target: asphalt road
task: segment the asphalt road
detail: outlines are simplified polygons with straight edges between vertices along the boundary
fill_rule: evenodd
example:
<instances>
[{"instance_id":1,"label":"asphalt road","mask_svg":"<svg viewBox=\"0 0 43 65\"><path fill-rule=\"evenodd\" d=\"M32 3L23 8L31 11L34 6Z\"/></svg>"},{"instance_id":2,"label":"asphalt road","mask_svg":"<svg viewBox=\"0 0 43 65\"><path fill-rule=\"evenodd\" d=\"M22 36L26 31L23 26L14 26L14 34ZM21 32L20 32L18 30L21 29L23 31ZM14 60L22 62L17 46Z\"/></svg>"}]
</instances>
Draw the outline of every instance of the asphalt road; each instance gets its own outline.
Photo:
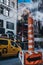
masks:
<instances>
[{"instance_id":1,"label":"asphalt road","mask_svg":"<svg viewBox=\"0 0 43 65\"><path fill-rule=\"evenodd\" d=\"M13 58L9 59L6 59L0 60L0 65L21 65L21 63L19 59L17 58Z\"/></svg>"},{"instance_id":2,"label":"asphalt road","mask_svg":"<svg viewBox=\"0 0 43 65\"><path fill-rule=\"evenodd\" d=\"M6 59L0 60L0 65L22 65L19 59L17 58L10 58ZM42 65L43 65L43 64L42 63Z\"/></svg>"}]
</instances>

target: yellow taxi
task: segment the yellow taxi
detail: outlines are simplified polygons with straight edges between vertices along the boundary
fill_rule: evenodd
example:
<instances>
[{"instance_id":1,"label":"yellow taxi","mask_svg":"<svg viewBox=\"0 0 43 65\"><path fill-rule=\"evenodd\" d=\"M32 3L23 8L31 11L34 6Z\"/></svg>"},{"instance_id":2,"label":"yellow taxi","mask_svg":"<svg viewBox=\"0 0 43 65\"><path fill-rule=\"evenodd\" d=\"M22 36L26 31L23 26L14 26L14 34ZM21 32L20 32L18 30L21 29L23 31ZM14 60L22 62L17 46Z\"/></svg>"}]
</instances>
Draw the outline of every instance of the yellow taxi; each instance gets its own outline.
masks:
<instances>
[{"instance_id":1,"label":"yellow taxi","mask_svg":"<svg viewBox=\"0 0 43 65\"><path fill-rule=\"evenodd\" d=\"M4 38L0 38L0 57L4 57L13 56L18 56L18 54L21 49L22 48L13 41L14 40Z\"/></svg>"}]
</instances>

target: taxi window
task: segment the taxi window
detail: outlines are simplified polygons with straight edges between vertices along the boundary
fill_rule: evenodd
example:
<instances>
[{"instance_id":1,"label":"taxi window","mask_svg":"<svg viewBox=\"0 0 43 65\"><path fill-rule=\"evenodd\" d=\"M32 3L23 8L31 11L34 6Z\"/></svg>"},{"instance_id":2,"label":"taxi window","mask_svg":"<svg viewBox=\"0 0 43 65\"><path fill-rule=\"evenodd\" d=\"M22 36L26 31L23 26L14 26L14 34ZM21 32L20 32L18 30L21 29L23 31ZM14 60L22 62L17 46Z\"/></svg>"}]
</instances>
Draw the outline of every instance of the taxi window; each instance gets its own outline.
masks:
<instances>
[{"instance_id":1,"label":"taxi window","mask_svg":"<svg viewBox=\"0 0 43 65\"><path fill-rule=\"evenodd\" d=\"M8 45L8 41L6 40L0 40L0 45Z\"/></svg>"},{"instance_id":2,"label":"taxi window","mask_svg":"<svg viewBox=\"0 0 43 65\"><path fill-rule=\"evenodd\" d=\"M16 47L18 47L15 42L11 41L11 45L12 45Z\"/></svg>"}]
</instances>

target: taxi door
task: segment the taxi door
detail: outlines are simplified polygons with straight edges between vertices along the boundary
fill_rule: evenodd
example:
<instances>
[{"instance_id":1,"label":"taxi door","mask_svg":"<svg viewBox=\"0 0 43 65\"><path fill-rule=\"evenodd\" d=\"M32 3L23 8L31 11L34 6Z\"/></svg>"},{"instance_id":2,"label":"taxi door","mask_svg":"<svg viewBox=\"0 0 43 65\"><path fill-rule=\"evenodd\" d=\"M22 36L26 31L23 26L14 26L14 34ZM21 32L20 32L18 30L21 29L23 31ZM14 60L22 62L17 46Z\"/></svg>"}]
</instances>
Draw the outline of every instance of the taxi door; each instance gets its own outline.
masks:
<instances>
[{"instance_id":1,"label":"taxi door","mask_svg":"<svg viewBox=\"0 0 43 65\"><path fill-rule=\"evenodd\" d=\"M13 55L17 55L18 51L18 46L14 43L16 42L10 41L11 45L10 46L10 53Z\"/></svg>"}]
</instances>

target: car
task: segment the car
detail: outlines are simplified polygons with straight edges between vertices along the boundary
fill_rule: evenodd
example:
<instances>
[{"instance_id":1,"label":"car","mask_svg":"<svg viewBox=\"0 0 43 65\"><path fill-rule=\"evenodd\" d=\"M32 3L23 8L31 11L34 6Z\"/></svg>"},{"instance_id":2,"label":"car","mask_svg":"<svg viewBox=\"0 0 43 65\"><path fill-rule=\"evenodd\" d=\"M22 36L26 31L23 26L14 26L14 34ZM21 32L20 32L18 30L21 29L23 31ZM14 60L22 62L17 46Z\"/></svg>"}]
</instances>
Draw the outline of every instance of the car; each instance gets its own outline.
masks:
<instances>
[{"instance_id":1,"label":"car","mask_svg":"<svg viewBox=\"0 0 43 65\"><path fill-rule=\"evenodd\" d=\"M17 58L19 53L21 49L21 48L15 41L7 38L0 38L0 57L6 57L13 56L17 56Z\"/></svg>"}]
</instances>

